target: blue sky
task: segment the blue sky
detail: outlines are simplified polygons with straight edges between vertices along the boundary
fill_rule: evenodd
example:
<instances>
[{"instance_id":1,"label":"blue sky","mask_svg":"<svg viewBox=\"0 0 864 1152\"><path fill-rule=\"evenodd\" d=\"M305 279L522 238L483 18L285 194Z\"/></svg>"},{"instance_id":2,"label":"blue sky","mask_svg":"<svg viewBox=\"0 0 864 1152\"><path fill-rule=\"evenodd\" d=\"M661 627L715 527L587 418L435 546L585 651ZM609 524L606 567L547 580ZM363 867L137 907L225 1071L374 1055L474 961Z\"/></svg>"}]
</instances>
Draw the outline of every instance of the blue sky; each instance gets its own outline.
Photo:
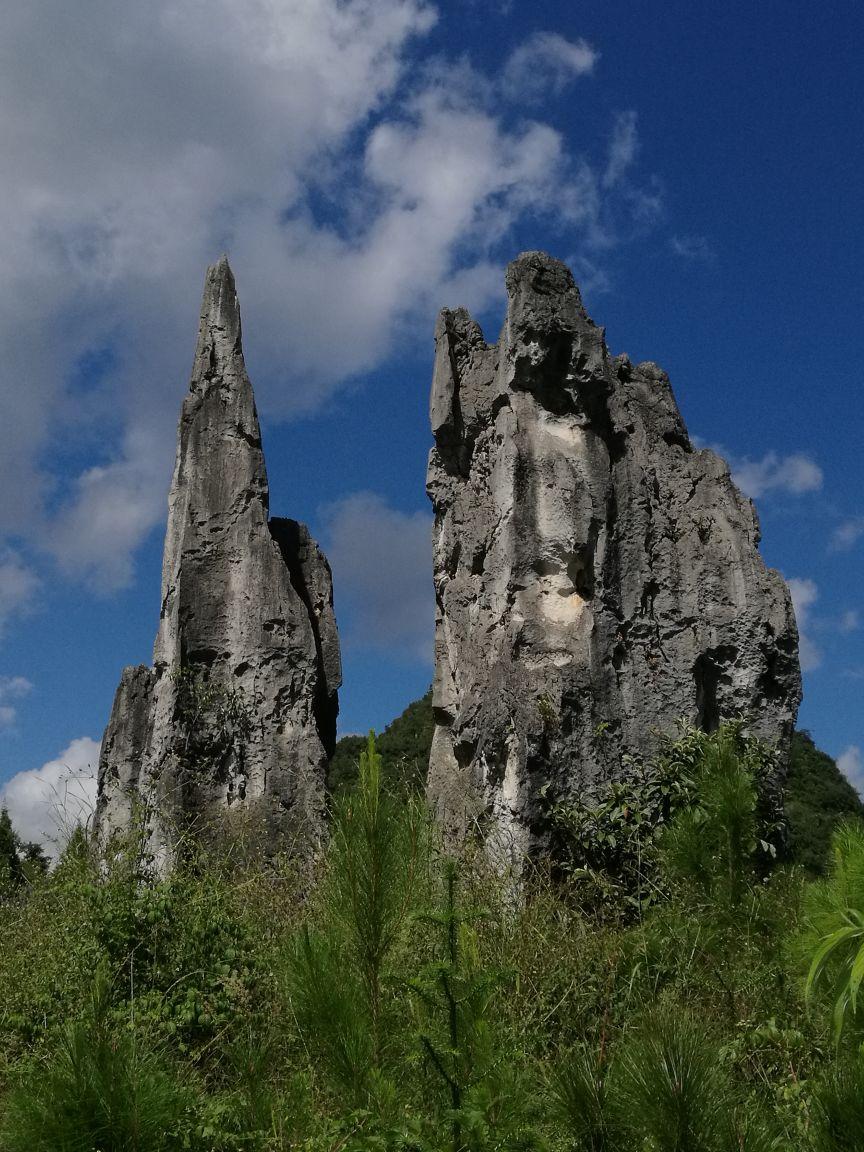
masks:
<instances>
[{"instance_id":1,"label":"blue sky","mask_svg":"<svg viewBox=\"0 0 864 1152\"><path fill-rule=\"evenodd\" d=\"M864 733L864 473L861 408L864 132L863 10L851 3L611 3L376 0L162 0L143 6L35 0L0 14L0 789L24 830L33 836L50 825L45 789L68 793L64 766L83 774L82 801L122 664L149 661L157 621L162 536L176 421L191 362L204 266L227 249L239 284L247 359L261 410L274 513L307 520L332 559L345 661L342 731L381 727L431 681L432 610L425 473L433 324L438 307L468 304L493 340L503 317L503 265L522 248L543 248L570 262L612 351L659 362L669 373L691 434L723 451L761 512L764 557L792 582L805 642L805 697L800 720L859 783Z\"/></svg>"}]
</instances>

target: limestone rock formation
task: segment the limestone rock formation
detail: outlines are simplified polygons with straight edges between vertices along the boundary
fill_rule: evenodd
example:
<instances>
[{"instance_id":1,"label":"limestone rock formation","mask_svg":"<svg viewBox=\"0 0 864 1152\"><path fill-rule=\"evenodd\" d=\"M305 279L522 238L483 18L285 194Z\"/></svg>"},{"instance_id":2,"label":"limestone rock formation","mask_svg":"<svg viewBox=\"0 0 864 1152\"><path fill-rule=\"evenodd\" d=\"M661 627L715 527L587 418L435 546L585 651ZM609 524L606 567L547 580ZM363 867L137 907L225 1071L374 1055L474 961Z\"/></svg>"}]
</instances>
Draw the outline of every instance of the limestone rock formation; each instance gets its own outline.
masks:
<instances>
[{"instance_id":1,"label":"limestone rock formation","mask_svg":"<svg viewBox=\"0 0 864 1152\"><path fill-rule=\"evenodd\" d=\"M152 667L125 668L103 742L98 781L97 828L103 844L140 809L157 865L170 866L177 836L228 809L258 811L268 832L298 838L304 850L318 839L322 826L326 762L334 747L341 669L329 565L304 525L288 519L268 519L269 492L257 413L242 353L240 316L233 276L225 257L207 271L198 339L190 387L182 408L163 562L161 614Z\"/></svg>"},{"instance_id":2,"label":"limestone rock formation","mask_svg":"<svg viewBox=\"0 0 864 1152\"><path fill-rule=\"evenodd\" d=\"M739 493L722 458L692 446L665 373L653 363L634 364L607 351L603 330L588 317L569 269L541 252L522 254L507 270L508 310L499 344L489 345L465 309L440 313L430 411L434 438L426 484L435 512L436 666L433 700L436 722L429 773L429 793L451 835L461 835L472 820L484 822L491 847L510 859L543 848L546 829L541 787L554 799L595 794L617 772L624 754L650 755L661 731L673 731L680 717L711 730L724 716L747 715L756 734L784 744L791 735L801 694L797 630L788 590L779 573L766 568L758 552L759 530L754 504Z\"/></svg>"}]
</instances>

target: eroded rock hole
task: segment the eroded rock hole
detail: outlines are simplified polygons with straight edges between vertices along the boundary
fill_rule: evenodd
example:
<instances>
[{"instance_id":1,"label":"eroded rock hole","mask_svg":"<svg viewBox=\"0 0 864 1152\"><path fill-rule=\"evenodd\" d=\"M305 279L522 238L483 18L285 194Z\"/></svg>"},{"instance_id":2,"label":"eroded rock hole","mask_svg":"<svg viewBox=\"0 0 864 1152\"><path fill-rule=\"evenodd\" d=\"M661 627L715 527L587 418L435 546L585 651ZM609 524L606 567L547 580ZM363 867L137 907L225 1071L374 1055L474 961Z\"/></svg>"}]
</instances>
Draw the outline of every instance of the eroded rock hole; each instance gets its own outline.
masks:
<instances>
[{"instance_id":1,"label":"eroded rock hole","mask_svg":"<svg viewBox=\"0 0 864 1152\"><path fill-rule=\"evenodd\" d=\"M734 661L738 651L731 646L708 651L697 658L693 669L696 699L697 726L707 733L715 731L719 726L721 715L718 699L719 685L732 683L727 669Z\"/></svg>"}]
</instances>

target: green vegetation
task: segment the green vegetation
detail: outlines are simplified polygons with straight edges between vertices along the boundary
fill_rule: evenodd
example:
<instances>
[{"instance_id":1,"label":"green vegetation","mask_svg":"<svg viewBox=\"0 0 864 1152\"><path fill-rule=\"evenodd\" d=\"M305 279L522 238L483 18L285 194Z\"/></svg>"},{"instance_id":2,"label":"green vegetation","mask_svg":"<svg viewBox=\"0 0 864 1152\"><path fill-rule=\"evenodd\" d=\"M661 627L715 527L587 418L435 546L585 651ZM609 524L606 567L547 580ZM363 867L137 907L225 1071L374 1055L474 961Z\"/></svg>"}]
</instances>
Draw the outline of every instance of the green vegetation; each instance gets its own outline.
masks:
<instances>
[{"instance_id":1,"label":"green vegetation","mask_svg":"<svg viewBox=\"0 0 864 1152\"><path fill-rule=\"evenodd\" d=\"M45 874L48 866L48 859L40 845L33 843L24 843L14 830L7 809L3 807L0 811L0 899L12 894L24 885L32 882Z\"/></svg>"},{"instance_id":2,"label":"green vegetation","mask_svg":"<svg viewBox=\"0 0 864 1152\"><path fill-rule=\"evenodd\" d=\"M781 797L776 784L778 764L772 751L747 734L742 723L728 723L718 735L710 736L697 729L684 729L677 739L665 738L656 759L650 764L631 763L609 787L601 802L569 801L552 804L553 853L561 870L580 880L583 906L593 891L592 907L595 915L602 911L613 918L630 917L667 896L670 879L689 876L691 883L719 891L735 904L740 898L748 868L755 867L758 854L774 860L783 830Z\"/></svg>"},{"instance_id":3,"label":"green vegetation","mask_svg":"<svg viewBox=\"0 0 864 1152\"><path fill-rule=\"evenodd\" d=\"M864 817L864 805L855 790L838 769L833 759L815 747L809 733L800 730L793 737L790 762L785 792L785 811L788 828L788 839L791 858L814 873L822 873L827 866L832 832L839 822L850 817Z\"/></svg>"},{"instance_id":4,"label":"green vegetation","mask_svg":"<svg viewBox=\"0 0 864 1152\"><path fill-rule=\"evenodd\" d=\"M148 882L134 837L100 870L83 835L76 836L53 872L5 887L0 898L0 1152L168 1152L493 1152L766 1152L771 1148L826 1152L864 1148L864 947L864 826L853 813L823 848L811 824L809 842L826 873L817 877L785 856L780 798L772 786L771 754L732 724L711 735L684 730L650 769L633 769L598 807L552 805L562 869L529 869L519 890L494 872L476 845L448 856L410 783L431 718L427 699L390 738L390 761L372 737L357 746L356 784L343 780L333 803L332 837L313 879L288 858L262 861L234 836L189 847L170 878ZM6 820L0 842L20 851Z\"/></svg>"},{"instance_id":5,"label":"green vegetation","mask_svg":"<svg viewBox=\"0 0 864 1152\"><path fill-rule=\"evenodd\" d=\"M841 821L853 817L864 817L864 803L830 756L816 748L809 733L801 730L793 735L789 767L783 794L785 835L782 851L788 859L815 874L822 874L827 866L832 832ZM602 806L606 814L627 811L632 822L625 828L625 837L637 853L643 835L653 836L658 824L658 815L664 819L676 801L668 791L687 787L686 773L661 762L647 775L641 765L633 764ZM410 705L376 738L385 777L391 787L411 789L423 787L434 729L431 690ZM367 738L348 735L339 740L330 765L330 787L334 793L356 781L359 757ZM607 822L605 816L592 807L583 813L588 837L592 823L599 829ZM667 746L678 758L692 753L678 741L670 741ZM749 745L756 756L761 754L754 741ZM629 801L625 805L616 804L616 795ZM622 859L612 875L620 875ZM557 815L567 821L567 815L562 809ZM580 819L578 812L572 811L571 820ZM591 859L591 852L585 852L582 859ZM569 843L577 830L573 826ZM690 737L698 742L698 733Z\"/></svg>"},{"instance_id":6,"label":"green vegetation","mask_svg":"<svg viewBox=\"0 0 864 1152\"><path fill-rule=\"evenodd\" d=\"M381 757L383 776L390 790L420 790L425 782L434 727L431 688L423 697L412 703L376 737L377 750ZM357 781L359 758L366 744L366 737L352 735L339 739L329 769L329 787L334 794Z\"/></svg>"},{"instance_id":7,"label":"green vegetation","mask_svg":"<svg viewBox=\"0 0 864 1152\"><path fill-rule=\"evenodd\" d=\"M827 878L811 887L805 894L804 905L805 932L810 938L808 951L814 951L806 987L809 996L819 984L828 984L836 998L834 1008L835 1039L839 1041L845 1022L858 1011L861 985L864 980L864 824L857 822L840 826L833 840L833 866Z\"/></svg>"}]
</instances>

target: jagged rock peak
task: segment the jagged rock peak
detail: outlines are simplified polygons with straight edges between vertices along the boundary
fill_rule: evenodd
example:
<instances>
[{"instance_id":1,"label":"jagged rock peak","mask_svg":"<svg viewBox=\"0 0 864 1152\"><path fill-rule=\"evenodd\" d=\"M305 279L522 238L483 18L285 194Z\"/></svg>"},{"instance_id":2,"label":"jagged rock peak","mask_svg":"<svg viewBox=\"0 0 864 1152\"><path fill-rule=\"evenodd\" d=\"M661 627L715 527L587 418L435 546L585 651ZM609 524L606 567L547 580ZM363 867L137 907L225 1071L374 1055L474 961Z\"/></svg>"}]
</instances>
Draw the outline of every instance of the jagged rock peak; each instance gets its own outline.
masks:
<instances>
[{"instance_id":1,"label":"jagged rock peak","mask_svg":"<svg viewBox=\"0 0 864 1152\"><path fill-rule=\"evenodd\" d=\"M547 802L600 793L627 755L650 756L660 731L671 731L681 717L710 729L726 716L747 715L757 733L786 746L800 699L797 634L789 593L780 575L766 568L758 552L759 530L754 506L736 490L725 463L710 450L694 451L665 373L651 362L633 365L627 356L610 357L602 330L589 318L569 269L543 252L521 254L506 270L507 315L498 344L488 345L480 328L463 308L439 314L430 408L434 441L426 483L435 513L436 665L433 701L437 723L430 763L429 792L450 835L459 836L480 819L494 851L511 860L547 844Z\"/></svg>"},{"instance_id":2,"label":"jagged rock peak","mask_svg":"<svg viewBox=\"0 0 864 1152\"><path fill-rule=\"evenodd\" d=\"M233 275L224 255L206 274L198 338L189 390L182 405L164 551L160 621L154 651L154 666L124 669L100 758L97 827L102 844L127 828L139 812L157 866L170 867L179 839L191 829L216 825L228 813L246 813L268 837L289 837L300 851L313 851L322 831L326 761L334 745L341 667L329 565L305 526L287 518L268 520L269 491L254 396L243 360L240 313Z\"/></svg>"},{"instance_id":3,"label":"jagged rock peak","mask_svg":"<svg viewBox=\"0 0 864 1152\"><path fill-rule=\"evenodd\" d=\"M241 344L241 318L234 277L227 257L224 253L218 261L207 269L202 303L196 361L200 360L203 352L209 354L209 349L214 349L216 354L227 360L234 352L242 355Z\"/></svg>"},{"instance_id":4,"label":"jagged rock peak","mask_svg":"<svg viewBox=\"0 0 864 1152\"><path fill-rule=\"evenodd\" d=\"M508 298L508 322L513 328L534 326L543 329L550 325L574 329L582 323L591 323L584 308L579 289L569 268L562 262L540 251L529 251L521 254L508 265L505 274L505 282Z\"/></svg>"}]
</instances>

